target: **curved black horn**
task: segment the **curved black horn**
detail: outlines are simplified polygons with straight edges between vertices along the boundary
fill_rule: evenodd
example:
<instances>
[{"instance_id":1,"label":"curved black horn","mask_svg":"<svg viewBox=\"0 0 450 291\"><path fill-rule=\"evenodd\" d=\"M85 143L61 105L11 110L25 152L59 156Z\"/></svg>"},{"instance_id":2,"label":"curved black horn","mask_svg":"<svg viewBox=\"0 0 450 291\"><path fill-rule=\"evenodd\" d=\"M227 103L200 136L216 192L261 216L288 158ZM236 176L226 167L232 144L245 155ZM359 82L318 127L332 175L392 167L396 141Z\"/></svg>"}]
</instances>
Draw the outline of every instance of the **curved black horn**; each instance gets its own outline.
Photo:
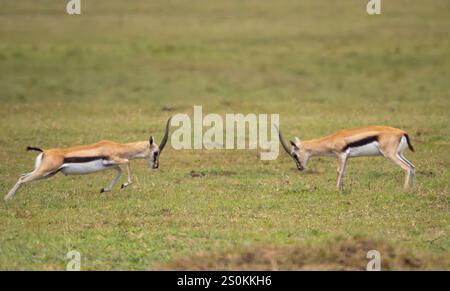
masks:
<instances>
[{"instance_id":1,"label":"curved black horn","mask_svg":"<svg viewBox=\"0 0 450 291\"><path fill-rule=\"evenodd\" d=\"M274 126L278 133L280 142L284 149L289 155L290 156L292 157L291 151L289 147L284 140L282 135L280 131L276 125L274 125Z\"/></svg>"},{"instance_id":2,"label":"curved black horn","mask_svg":"<svg viewBox=\"0 0 450 291\"><path fill-rule=\"evenodd\" d=\"M169 131L170 123L172 117L170 117L167 121L166 127L165 129L165 133L163 138L159 146L159 152L161 153L165 146L168 140Z\"/></svg>"}]
</instances>

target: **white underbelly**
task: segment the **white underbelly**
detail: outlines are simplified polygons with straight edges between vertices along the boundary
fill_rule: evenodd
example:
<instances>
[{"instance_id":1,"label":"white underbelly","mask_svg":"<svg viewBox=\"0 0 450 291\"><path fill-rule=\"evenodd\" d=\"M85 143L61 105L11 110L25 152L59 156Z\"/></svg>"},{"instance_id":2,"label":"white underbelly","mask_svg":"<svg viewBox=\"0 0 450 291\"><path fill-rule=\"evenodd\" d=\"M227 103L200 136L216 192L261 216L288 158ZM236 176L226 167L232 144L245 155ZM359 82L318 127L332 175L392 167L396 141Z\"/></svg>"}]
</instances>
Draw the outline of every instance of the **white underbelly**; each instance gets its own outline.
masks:
<instances>
[{"instance_id":1,"label":"white underbelly","mask_svg":"<svg viewBox=\"0 0 450 291\"><path fill-rule=\"evenodd\" d=\"M111 168L111 165L105 165L102 159L98 159L100 160L89 161L91 162L75 163L70 163L64 164L61 168L61 172L66 175L79 175L92 173L101 171L106 170Z\"/></svg>"},{"instance_id":2,"label":"white underbelly","mask_svg":"<svg viewBox=\"0 0 450 291\"><path fill-rule=\"evenodd\" d=\"M368 144L356 147L352 147L348 149L348 152L350 157L367 156L374 156L381 155L378 142L374 141L376 142L368 143Z\"/></svg>"}]
</instances>

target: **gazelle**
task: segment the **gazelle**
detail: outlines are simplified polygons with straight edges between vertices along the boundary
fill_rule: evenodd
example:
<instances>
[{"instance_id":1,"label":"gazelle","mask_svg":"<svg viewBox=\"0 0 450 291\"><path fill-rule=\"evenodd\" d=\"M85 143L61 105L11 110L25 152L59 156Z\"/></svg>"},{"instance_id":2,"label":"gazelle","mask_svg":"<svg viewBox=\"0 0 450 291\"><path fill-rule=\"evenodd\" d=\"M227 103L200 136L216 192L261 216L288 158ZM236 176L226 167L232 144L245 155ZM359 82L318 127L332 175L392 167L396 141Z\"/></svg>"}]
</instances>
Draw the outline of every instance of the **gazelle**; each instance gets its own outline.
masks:
<instances>
[{"instance_id":1,"label":"gazelle","mask_svg":"<svg viewBox=\"0 0 450 291\"><path fill-rule=\"evenodd\" d=\"M152 136L146 141L122 144L106 140L90 145L86 145L62 149L58 148L46 150L34 147L27 147L27 150L33 150L41 152L37 157L35 163L35 169L30 173L22 175L14 186L4 198L6 200L11 199L22 185L31 181L49 178L60 172L66 175L79 175L92 173L105 170L114 169L117 173L107 188L101 188L101 192L110 192L121 176L121 170L120 165L126 165L127 169L128 179L126 183L122 184L121 188L124 188L132 184L131 173L130 160L139 159L146 159L152 169L157 169L159 166L159 157L167 142L171 118L169 118L166 125L164 136L159 147L154 141Z\"/></svg>"},{"instance_id":2,"label":"gazelle","mask_svg":"<svg viewBox=\"0 0 450 291\"><path fill-rule=\"evenodd\" d=\"M316 139L301 141L296 137L294 141L290 141L292 146L290 149L284 140L281 133L277 127L280 141L286 152L295 160L298 170L303 171L310 157L317 156L335 156L338 160L338 175L336 187L338 190L342 189L345 171L348 158L352 157L371 156L383 156L390 159L404 170L406 174L404 184L404 189L414 186L415 170L414 165L403 156L404 149L408 146L411 151L414 151L407 133L400 129L384 126L368 126L364 127L351 129L344 129L325 137Z\"/></svg>"}]
</instances>

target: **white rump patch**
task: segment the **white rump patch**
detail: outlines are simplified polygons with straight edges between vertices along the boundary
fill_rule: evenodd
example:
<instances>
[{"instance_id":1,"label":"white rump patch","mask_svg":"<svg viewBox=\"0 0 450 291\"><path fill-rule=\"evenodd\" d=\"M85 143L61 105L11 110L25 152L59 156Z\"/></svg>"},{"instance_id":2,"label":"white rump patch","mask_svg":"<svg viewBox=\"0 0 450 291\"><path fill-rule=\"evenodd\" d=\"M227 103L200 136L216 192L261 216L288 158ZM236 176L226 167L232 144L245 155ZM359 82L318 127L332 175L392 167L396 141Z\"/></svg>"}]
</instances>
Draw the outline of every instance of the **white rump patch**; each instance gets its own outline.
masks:
<instances>
[{"instance_id":1,"label":"white rump patch","mask_svg":"<svg viewBox=\"0 0 450 291\"><path fill-rule=\"evenodd\" d=\"M407 141L405 136L402 136L402 137L399 144L397 151L398 153L402 153L406 148L407 146Z\"/></svg>"},{"instance_id":2,"label":"white rump patch","mask_svg":"<svg viewBox=\"0 0 450 291\"><path fill-rule=\"evenodd\" d=\"M42 160L43 154L44 153L40 153L36 158L35 163L35 169L38 169L40 166Z\"/></svg>"}]
</instances>

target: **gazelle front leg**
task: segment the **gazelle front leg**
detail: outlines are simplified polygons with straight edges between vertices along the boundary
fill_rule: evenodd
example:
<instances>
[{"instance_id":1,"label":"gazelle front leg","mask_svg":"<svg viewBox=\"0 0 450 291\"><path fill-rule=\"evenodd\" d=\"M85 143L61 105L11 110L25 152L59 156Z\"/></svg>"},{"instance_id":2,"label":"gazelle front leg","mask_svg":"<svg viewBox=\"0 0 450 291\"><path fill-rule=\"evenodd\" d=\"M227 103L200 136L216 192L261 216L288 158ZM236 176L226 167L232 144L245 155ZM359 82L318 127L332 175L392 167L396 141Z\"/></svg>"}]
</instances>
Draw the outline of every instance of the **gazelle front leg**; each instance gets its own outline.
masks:
<instances>
[{"instance_id":1,"label":"gazelle front leg","mask_svg":"<svg viewBox=\"0 0 450 291\"><path fill-rule=\"evenodd\" d=\"M128 168L129 166L129 161L128 159L124 159L117 157L112 157L108 160L106 160L102 162L106 165L115 165L114 168L116 171L116 175L110 184L109 187L101 189L101 193L106 192L110 192L114 186L118 181L121 175L121 169L119 165L122 164L126 164ZM123 184L122 187L123 189Z\"/></svg>"},{"instance_id":2,"label":"gazelle front leg","mask_svg":"<svg viewBox=\"0 0 450 291\"><path fill-rule=\"evenodd\" d=\"M343 153L339 155L338 156L338 176L337 180L336 189L337 191L342 190L343 186L343 178L345 174L346 164L348 159L348 155L347 153Z\"/></svg>"},{"instance_id":3,"label":"gazelle front leg","mask_svg":"<svg viewBox=\"0 0 450 291\"><path fill-rule=\"evenodd\" d=\"M127 182L122 184L121 187L122 189L127 187L132 184L131 173L131 168L130 164L127 164Z\"/></svg>"},{"instance_id":4,"label":"gazelle front leg","mask_svg":"<svg viewBox=\"0 0 450 291\"><path fill-rule=\"evenodd\" d=\"M109 186L101 189L100 193L106 192L110 192L114 186L118 181L121 175L121 168L118 166L114 166L113 168L115 169L116 173L115 177L114 178L111 182Z\"/></svg>"}]
</instances>

